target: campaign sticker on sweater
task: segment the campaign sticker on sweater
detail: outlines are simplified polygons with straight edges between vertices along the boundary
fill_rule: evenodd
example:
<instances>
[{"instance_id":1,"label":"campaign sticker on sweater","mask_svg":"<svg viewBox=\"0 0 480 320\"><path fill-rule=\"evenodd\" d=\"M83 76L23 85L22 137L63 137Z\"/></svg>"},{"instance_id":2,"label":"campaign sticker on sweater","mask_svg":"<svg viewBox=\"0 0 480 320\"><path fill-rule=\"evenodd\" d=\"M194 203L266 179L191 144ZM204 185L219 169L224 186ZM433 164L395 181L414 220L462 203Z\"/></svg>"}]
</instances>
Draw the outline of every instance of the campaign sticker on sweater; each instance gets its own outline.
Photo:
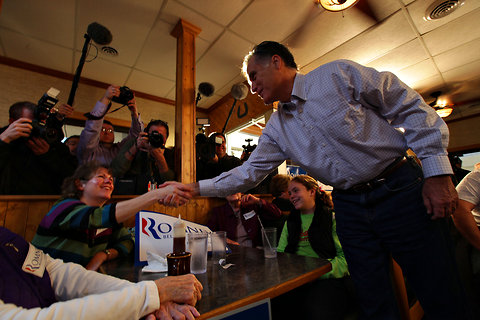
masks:
<instances>
[{"instance_id":1,"label":"campaign sticker on sweater","mask_svg":"<svg viewBox=\"0 0 480 320\"><path fill-rule=\"evenodd\" d=\"M29 244L29 250L22 267L22 270L27 273L29 273L41 278L43 277L46 265L46 257L42 250L36 248L31 244Z\"/></svg>"},{"instance_id":2,"label":"campaign sticker on sweater","mask_svg":"<svg viewBox=\"0 0 480 320\"><path fill-rule=\"evenodd\" d=\"M248 212L243 215L245 220L247 220L255 216L256 212L255 214L255 211L251 210L253 211Z\"/></svg>"}]
</instances>

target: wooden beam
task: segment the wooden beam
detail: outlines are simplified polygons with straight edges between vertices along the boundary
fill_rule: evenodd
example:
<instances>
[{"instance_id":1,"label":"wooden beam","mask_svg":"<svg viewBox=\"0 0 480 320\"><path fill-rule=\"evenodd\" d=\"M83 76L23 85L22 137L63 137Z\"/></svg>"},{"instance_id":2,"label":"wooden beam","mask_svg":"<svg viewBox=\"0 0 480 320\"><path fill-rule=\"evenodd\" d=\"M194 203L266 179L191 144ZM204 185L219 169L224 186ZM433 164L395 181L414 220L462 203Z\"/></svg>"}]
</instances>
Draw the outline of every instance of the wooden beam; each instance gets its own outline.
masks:
<instances>
[{"instance_id":1,"label":"wooden beam","mask_svg":"<svg viewBox=\"0 0 480 320\"><path fill-rule=\"evenodd\" d=\"M196 166L195 147L196 121L195 96L195 38L202 30L181 18L170 34L177 38L176 88L175 140L175 169L178 180L184 183L190 183L195 181L196 177Z\"/></svg>"}]
</instances>

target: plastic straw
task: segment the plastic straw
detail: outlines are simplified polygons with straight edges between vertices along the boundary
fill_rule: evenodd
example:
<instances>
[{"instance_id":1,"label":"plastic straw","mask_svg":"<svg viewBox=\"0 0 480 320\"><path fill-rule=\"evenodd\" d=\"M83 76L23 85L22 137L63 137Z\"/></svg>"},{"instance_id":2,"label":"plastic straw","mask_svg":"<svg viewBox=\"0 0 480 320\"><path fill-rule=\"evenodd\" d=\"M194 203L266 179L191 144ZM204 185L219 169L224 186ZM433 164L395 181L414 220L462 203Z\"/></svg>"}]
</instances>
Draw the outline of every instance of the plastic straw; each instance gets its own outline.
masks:
<instances>
[{"instance_id":1,"label":"plastic straw","mask_svg":"<svg viewBox=\"0 0 480 320\"><path fill-rule=\"evenodd\" d=\"M272 247L267 236L266 235L265 230L261 221L260 217L257 214L257 217L261 226L262 232L263 233L268 245L271 250L272 248Z\"/></svg>"}]
</instances>

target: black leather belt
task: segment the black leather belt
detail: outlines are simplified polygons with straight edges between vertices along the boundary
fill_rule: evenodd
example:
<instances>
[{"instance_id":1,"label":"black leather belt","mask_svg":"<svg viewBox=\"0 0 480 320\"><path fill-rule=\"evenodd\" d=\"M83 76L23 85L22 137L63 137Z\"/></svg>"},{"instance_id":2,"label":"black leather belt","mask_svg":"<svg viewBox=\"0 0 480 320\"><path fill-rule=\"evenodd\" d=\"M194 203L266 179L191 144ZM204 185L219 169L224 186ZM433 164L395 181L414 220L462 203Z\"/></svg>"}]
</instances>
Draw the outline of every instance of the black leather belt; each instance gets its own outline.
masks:
<instances>
[{"instance_id":1,"label":"black leather belt","mask_svg":"<svg viewBox=\"0 0 480 320\"><path fill-rule=\"evenodd\" d=\"M391 164L381 173L376 177L370 181L358 184L346 190L342 190L339 192L356 193L361 193L368 192L383 184L386 180L386 178L397 170L401 167L407 162L407 158L404 156L398 158Z\"/></svg>"}]
</instances>

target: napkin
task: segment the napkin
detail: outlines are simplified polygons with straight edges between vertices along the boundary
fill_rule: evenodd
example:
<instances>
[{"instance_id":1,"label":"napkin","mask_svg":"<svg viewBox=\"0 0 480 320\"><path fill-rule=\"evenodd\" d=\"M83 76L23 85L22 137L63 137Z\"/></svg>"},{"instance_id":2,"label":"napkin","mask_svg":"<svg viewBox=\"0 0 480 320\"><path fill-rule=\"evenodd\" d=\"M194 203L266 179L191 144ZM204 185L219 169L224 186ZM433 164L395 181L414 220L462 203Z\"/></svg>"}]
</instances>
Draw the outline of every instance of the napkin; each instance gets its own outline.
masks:
<instances>
[{"instance_id":1,"label":"napkin","mask_svg":"<svg viewBox=\"0 0 480 320\"><path fill-rule=\"evenodd\" d=\"M141 272L167 272L168 268L167 266L167 262L166 258L154 253L147 251L147 261L148 265L143 268Z\"/></svg>"}]
</instances>

